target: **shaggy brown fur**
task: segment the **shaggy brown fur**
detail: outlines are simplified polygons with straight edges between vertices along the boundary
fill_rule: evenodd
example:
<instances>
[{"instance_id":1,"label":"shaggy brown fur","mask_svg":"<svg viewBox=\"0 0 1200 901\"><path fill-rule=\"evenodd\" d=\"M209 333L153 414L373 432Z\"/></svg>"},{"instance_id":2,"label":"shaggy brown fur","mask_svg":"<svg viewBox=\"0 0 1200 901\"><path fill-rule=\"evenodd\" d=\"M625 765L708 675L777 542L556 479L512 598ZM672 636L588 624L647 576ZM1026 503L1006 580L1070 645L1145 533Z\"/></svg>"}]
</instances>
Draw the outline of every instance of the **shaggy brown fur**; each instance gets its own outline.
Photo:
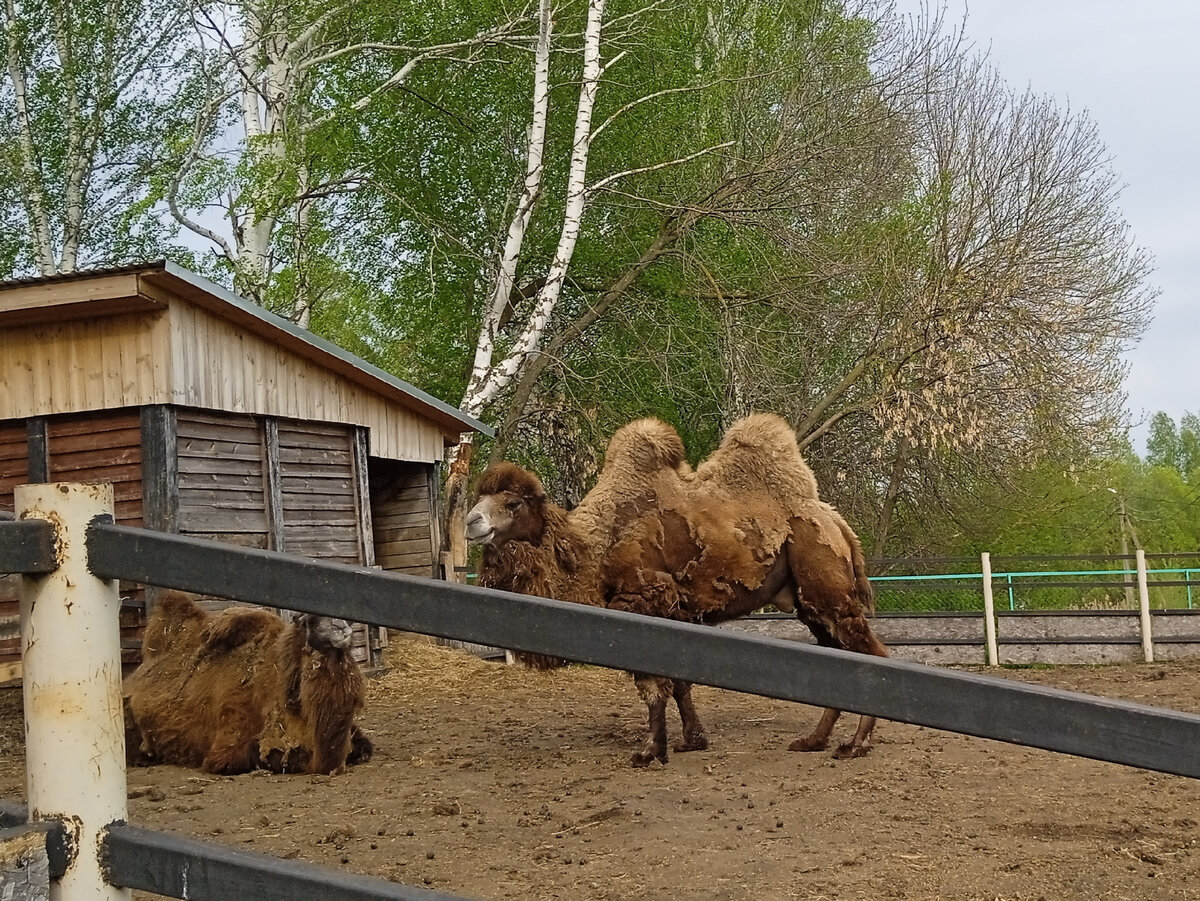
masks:
<instances>
[{"instance_id":1,"label":"shaggy brown fur","mask_svg":"<svg viewBox=\"0 0 1200 901\"><path fill-rule=\"evenodd\" d=\"M342 621L301 614L290 625L269 610L235 607L210 615L182 592L165 592L149 621L144 636L142 665L125 680L126 740L131 763L172 763L224 774L243 773L261 766L279 772L331 774L370 758L373 746L353 721L365 702L365 683L348 647L348 626Z\"/></svg>"},{"instance_id":2,"label":"shaggy brown fur","mask_svg":"<svg viewBox=\"0 0 1200 901\"><path fill-rule=\"evenodd\" d=\"M886 656L886 649L874 636L865 617L874 609L860 542L836 510L819 499L815 478L799 452L794 433L777 415L756 414L731 425L718 449L693 472L685 462L682 441L668 424L652 419L633 421L613 435L597 485L569 516L547 501L539 483L513 507L511 485L536 478L508 463L485 474L468 525L468 538L486 543L480 583L567 600L600 601L611 608L695 622L714 623L737 617L770 603L798 615L822 645ZM692 750L708 746L686 682L635 674L639 691L649 708L650 734L646 748L634 756L635 766L666 759L665 705L673 698L679 708L685 737L675 750ZM547 549L563 542L590 550L595 563L575 566L570 587L552 574L558 554ZM839 711L828 709L813 734L792 744L794 751L825 748ZM837 750L836 757L864 755L875 719L863 716L854 739ZM508 560L503 574L491 568L502 555ZM521 567L532 577L522 585ZM598 590L586 585L594 573Z\"/></svg>"},{"instance_id":3,"label":"shaggy brown fur","mask_svg":"<svg viewBox=\"0 0 1200 901\"><path fill-rule=\"evenodd\" d=\"M504 541L489 541L483 548L478 584L483 587L598 606L603 604L595 554L581 533L569 525L567 513L549 501L538 477L513 464L502 462L491 467L484 473L477 488L478 497L487 497L499 515L508 519ZM566 661L551 656L516 652L517 659L532 668L547 669L563 665ZM473 520L468 516L468 535Z\"/></svg>"}]
</instances>

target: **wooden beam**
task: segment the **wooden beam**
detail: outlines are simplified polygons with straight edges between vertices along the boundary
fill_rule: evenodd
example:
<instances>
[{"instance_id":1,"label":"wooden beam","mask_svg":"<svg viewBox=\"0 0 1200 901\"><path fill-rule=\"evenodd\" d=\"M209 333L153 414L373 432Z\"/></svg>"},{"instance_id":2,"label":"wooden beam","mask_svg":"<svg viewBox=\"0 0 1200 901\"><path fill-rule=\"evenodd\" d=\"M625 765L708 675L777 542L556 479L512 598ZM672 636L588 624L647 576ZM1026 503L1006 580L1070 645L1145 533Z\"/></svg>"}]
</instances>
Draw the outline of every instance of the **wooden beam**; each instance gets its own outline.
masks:
<instances>
[{"instance_id":1,"label":"wooden beam","mask_svg":"<svg viewBox=\"0 0 1200 901\"><path fill-rule=\"evenodd\" d=\"M354 427L352 435L352 454L356 501L358 508L359 530L359 538L362 548L362 559L365 566L375 565L374 546L374 536L368 468L369 440L369 429L362 427Z\"/></svg>"},{"instance_id":2,"label":"wooden beam","mask_svg":"<svg viewBox=\"0 0 1200 901\"><path fill-rule=\"evenodd\" d=\"M141 477L143 521L147 528L170 533L178 532L179 492L179 480L177 422L174 408L168 405L149 405L141 408L140 415L141 449ZM155 585L146 586L144 615L147 619L157 605L161 590Z\"/></svg>"},{"instance_id":3,"label":"wooden beam","mask_svg":"<svg viewBox=\"0 0 1200 901\"><path fill-rule=\"evenodd\" d=\"M26 421L27 439L27 461L28 471L27 475L29 483L44 483L50 481L50 465L47 421L45 417L32 417Z\"/></svg>"},{"instance_id":4,"label":"wooden beam","mask_svg":"<svg viewBox=\"0 0 1200 901\"><path fill-rule=\"evenodd\" d=\"M55 529L47 520L31 519L22 521L0 521L0 573L46 574L58 568Z\"/></svg>"},{"instance_id":5,"label":"wooden beam","mask_svg":"<svg viewBox=\"0 0 1200 901\"><path fill-rule=\"evenodd\" d=\"M165 309L165 304L140 292L136 273L120 273L98 277L40 281L8 287L0 292L0 327L10 327L75 319Z\"/></svg>"},{"instance_id":6,"label":"wooden beam","mask_svg":"<svg viewBox=\"0 0 1200 901\"><path fill-rule=\"evenodd\" d=\"M147 527L163 532L174 533L178 531L179 487L178 444L175 409L168 405L149 405L141 408L141 439L143 519Z\"/></svg>"},{"instance_id":7,"label":"wooden beam","mask_svg":"<svg viewBox=\"0 0 1200 901\"><path fill-rule=\"evenodd\" d=\"M278 420L272 416L263 419L263 435L264 463L263 472L269 540L268 547L273 550L281 551L285 550L285 518L283 506L283 499Z\"/></svg>"}]
</instances>

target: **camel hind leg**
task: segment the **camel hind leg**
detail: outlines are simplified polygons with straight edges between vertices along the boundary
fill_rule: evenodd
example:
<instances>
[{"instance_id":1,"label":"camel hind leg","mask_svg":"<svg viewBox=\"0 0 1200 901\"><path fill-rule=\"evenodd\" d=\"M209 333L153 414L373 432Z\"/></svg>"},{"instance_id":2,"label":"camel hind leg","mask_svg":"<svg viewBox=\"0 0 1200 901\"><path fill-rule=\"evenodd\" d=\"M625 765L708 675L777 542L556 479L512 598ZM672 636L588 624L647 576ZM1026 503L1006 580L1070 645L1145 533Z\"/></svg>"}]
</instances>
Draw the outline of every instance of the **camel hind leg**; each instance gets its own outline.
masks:
<instances>
[{"instance_id":1,"label":"camel hind leg","mask_svg":"<svg viewBox=\"0 0 1200 901\"><path fill-rule=\"evenodd\" d=\"M648 732L646 746L632 756L631 762L634 767L647 767L656 759L665 765L668 761L667 742L666 711L667 703L673 694L672 680L662 677L643 674L634 674L635 684L640 695L647 705L648 715Z\"/></svg>"},{"instance_id":2,"label":"camel hind leg","mask_svg":"<svg viewBox=\"0 0 1200 901\"><path fill-rule=\"evenodd\" d=\"M870 641L846 641L842 643L834 639L823 622L806 616L806 612L798 606L797 615L813 632L819 645L881 656L888 656L886 649L867 628ZM809 736L793 741L789 746L790 751L818 751L826 749L834 727L842 712L836 708L825 708L821 718ZM862 715L854 736L851 741L836 748L833 755L836 759L850 759L863 756L868 752L870 739L877 721L876 716Z\"/></svg>"},{"instance_id":3,"label":"camel hind leg","mask_svg":"<svg viewBox=\"0 0 1200 901\"><path fill-rule=\"evenodd\" d=\"M682 723L683 738L672 747L675 751L680 753L708 749L708 741L704 728L698 717L691 695L692 683L680 680L673 680L673 693Z\"/></svg>"},{"instance_id":4,"label":"camel hind leg","mask_svg":"<svg viewBox=\"0 0 1200 901\"><path fill-rule=\"evenodd\" d=\"M796 615L811 630L819 645L878 656L888 657L887 649L873 633L866 615L873 610L873 599L866 581L861 548L856 538L838 514L828 507L823 515L793 521L793 534L787 549L790 567L798 589ZM827 707L810 736L792 742L788 750L801 751L824 750L841 711ZM877 717L862 715L852 741L837 747L834 758L849 759L866 755Z\"/></svg>"}]
</instances>

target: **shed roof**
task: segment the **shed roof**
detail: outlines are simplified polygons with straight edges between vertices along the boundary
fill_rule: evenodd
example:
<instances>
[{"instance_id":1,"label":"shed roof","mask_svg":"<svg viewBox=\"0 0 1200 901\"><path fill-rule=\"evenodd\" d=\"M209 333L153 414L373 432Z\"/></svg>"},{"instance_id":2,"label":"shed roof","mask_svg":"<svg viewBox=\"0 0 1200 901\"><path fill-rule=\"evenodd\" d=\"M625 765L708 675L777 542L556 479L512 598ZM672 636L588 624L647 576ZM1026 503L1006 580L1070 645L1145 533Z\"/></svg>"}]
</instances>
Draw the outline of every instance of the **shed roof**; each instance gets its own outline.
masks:
<instances>
[{"instance_id":1,"label":"shed roof","mask_svg":"<svg viewBox=\"0 0 1200 901\"><path fill-rule=\"evenodd\" d=\"M33 326L121 313L135 313L166 309L170 297L180 297L212 315L337 375L437 425L448 436L471 430L491 435L494 430L445 402L367 362L340 347L170 261L159 261L122 267L0 282L0 330L13 326ZM129 275L137 278L140 288L133 296L127 288L107 288Z\"/></svg>"}]
</instances>

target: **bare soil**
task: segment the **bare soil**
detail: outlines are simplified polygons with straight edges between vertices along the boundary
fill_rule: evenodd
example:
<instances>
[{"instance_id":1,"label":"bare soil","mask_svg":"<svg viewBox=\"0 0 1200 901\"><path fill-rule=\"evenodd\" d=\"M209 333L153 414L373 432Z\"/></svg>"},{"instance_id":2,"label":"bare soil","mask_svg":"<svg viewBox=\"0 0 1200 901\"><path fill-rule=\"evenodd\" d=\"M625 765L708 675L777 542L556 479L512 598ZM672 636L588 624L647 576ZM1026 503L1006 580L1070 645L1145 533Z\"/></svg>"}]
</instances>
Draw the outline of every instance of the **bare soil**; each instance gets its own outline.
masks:
<instances>
[{"instance_id":1,"label":"bare soil","mask_svg":"<svg viewBox=\"0 0 1200 901\"><path fill-rule=\"evenodd\" d=\"M708 751L672 755L669 765L637 770L627 763L643 739L644 710L627 675L591 667L535 672L488 662L415 639L392 644L389 672L372 681L364 725L378 747L373 761L336 778L252 774L224 778L164 765L129 772L130 820L141 826L176 831L289 858L299 858L477 899L757 899L1049 899L1200 899L1200 782L895 723L881 722L874 749L863 759L836 762L826 753L788 753L787 744L813 727L819 710L699 686L694 693L712 745ZM1002 670L1007 677L1185 710L1200 711L1200 663ZM18 800L24 792L20 691L0 691L0 796ZM834 738L847 738L855 719L844 718Z\"/></svg>"}]
</instances>

